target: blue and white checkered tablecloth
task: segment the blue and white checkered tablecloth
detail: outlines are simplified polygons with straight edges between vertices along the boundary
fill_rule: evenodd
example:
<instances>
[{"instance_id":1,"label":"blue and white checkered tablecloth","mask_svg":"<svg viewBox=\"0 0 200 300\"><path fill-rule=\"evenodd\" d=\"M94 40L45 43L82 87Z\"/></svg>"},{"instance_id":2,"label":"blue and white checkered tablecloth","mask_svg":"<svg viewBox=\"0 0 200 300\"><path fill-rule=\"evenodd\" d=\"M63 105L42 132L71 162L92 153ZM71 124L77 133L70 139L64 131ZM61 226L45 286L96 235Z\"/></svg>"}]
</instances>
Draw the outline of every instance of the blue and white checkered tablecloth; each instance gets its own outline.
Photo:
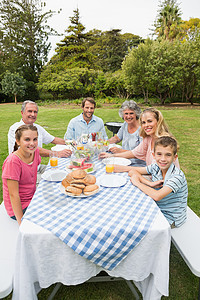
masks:
<instances>
[{"instance_id":1,"label":"blue and white checkered tablecloth","mask_svg":"<svg viewBox=\"0 0 200 300\"><path fill-rule=\"evenodd\" d=\"M132 185L127 174L123 173L119 176L127 176L127 182L123 187L115 188L107 188L101 187L99 192L92 196L85 198L76 198L65 195L60 190L61 183L42 180L23 218L27 219L47 229L58 237L78 254L99 265L108 270L114 269L145 236L154 220L159 209L153 200L138 189ZM97 170L95 174L97 178L106 172L101 161L95 160ZM64 170L69 163L69 159L64 158L59 160L59 168Z\"/></svg>"}]
</instances>

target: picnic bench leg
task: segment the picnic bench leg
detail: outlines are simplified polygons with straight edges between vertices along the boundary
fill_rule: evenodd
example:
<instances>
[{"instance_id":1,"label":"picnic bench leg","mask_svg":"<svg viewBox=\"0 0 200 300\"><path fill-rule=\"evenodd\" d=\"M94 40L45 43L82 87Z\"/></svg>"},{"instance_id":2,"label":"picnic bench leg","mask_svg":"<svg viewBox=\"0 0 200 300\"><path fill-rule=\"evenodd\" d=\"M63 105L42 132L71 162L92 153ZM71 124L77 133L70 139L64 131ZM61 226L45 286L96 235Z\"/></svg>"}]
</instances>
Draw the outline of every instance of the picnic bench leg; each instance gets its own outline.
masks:
<instances>
[{"instance_id":1,"label":"picnic bench leg","mask_svg":"<svg viewBox=\"0 0 200 300\"><path fill-rule=\"evenodd\" d=\"M57 283L52 292L48 298L47 300L52 300L61 286L62 284L61 283Z\"/></svg>"},{"instance_id":2,"label":"picnic bench leg","mask_svg":"<svg viewBox=\"0 0 200 300\"><path fill-rule=\"evenodd\" d=\"M139 300L139 296L132 282L130 281L132 280L126 280L127 285L128 285L132 292L135 297L136 300Z\"/></svg>"}]
</instances>

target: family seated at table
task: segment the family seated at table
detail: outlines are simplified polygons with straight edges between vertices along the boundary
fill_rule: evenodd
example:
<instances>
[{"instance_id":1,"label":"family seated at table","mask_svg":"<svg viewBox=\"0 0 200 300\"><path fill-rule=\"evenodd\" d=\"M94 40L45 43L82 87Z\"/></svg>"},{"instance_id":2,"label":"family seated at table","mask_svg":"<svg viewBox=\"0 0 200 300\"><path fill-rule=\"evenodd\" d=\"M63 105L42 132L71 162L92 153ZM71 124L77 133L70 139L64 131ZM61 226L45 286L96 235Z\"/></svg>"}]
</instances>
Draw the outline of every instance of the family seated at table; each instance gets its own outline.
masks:
<instances>
[{"instance_id":1,"label":"family seated at table","mask_svg":"<svg viewBox=\"0 0 200 300\"><path fill-rule=\"evenodd\" d=\"M117 143L122 141L122 149L113 146L110 150L112 154L103 151L98 158L103 158L111 156L135 159L133 163L142 166L145 161L148 167L121 166L115 165L115 172L128 172L133 184L137 186L145 193L158 202L164 214L166 214L166 204L169 203L167 211L167 218L170 224L174 226L180 226L184 221L186 217L187 195L187 184L183 173L179 169L179 164L177 156L177 149L176 142L169 130L160 111L154 108L147 108L141 113L139 106L132 100L123 103L119 112L122 117L125 121L118 133L107 141L111 143ZM4 162L2 175L3 181L3 195L6 208L9 216L16 218L20 225L23 214L23 210L28 206L35 191L37 167L40 163L41 159L39 155L44 156L49 156L51 151L42 148L42 143L64 144L64 140L50 135L43 128L37 124L33 125L37 118L38 108L35 102L29 101L25 101L21 108L22 120L10 127L8 137L9 150L10 154ZM82 113L70 121L65 135L65 139L77 139L83 133L102 132L102 139L107 139L106 133L102 119L94 116L94 112L96 105L94 98L87 97L82 101ZM71 151L66 149L59 152L59 157L67 157L71 155ZM157 179L164 185L158 191L154 189L156 184L153 182ZM20 148L13 153L13 135L14 133L16 142ZM158 157L168 150L163 166ZM152 175L152 182L148 181L141 176L147 174ZM27 182L23 176L25 175L31 181ZM160 141L162 136L166 143ZM21 124L31 124L21 126ZM161 149L157 155L158 149ZM157 178L155 174L159 174ZM182 203L180 195L182 195Z\"/></svg>"}]
</instances>

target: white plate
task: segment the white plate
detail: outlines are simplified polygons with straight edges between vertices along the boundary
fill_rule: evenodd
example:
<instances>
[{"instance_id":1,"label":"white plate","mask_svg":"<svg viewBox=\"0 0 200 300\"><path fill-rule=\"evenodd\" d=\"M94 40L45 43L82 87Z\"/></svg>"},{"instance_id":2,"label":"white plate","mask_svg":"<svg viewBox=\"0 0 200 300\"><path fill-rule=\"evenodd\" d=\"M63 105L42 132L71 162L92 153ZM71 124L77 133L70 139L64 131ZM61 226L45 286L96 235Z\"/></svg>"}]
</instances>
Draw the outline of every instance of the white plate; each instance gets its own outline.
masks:
<instances>
[{"instance_id":1,"label":"white plate","mask_svg":"<svg viewBox=\"0 0 200 300\"><path fill-rule=\"evenodd\" d=\"M82 193L81 195L77 196L71 194L66 192L65 189L65 188L62 184L61 182L60 189L61 193L74 198L84 198L92 196L96 194L96 192L97 194L100 188L96 190L90 195L86 195Z\"/></svg>"},{"instance_id":2,"label":"white plate","mask_svg":"<svg viewBox=\"0 0 200 300\"><path fill-rule=\"evenodd\" d=\"M121 145L115 144L111 144L108 146L108 150L110 150L110 148L115 147L120 148L121 150L122 146Z\"/></svg>"},{"instance_id":3,"label":"white plate","mask_svg":"<svg viewBox=\"0 0 200 300\"><path fill-rule=\"evenodd\" d=\"M127 166L131 164L131 160L125 158L119 157L114 157L114 164L119 165ZM101 161L105 164L109 162L109 158L106 158Z\"/></svg>"},{"instance_id":4,"label":"white plate","mask_svg":"<svg viewBox=\"0 0 200 300\"><path fill-rule=\"evenodd\" d=\"M127 181L127 179L121 176L113 174L104 174L106 175L102 175L99 179L99 181L98 181L101 186L108 187L119 187L125 185Z\"/></svg>"},{"instance_id":5,"label":"white plate","mask_svg":"<svg viewBox=\"0 0 200 300\"><path fill-rule=\"evenodd\" d=\"M71 150L74 148L70 145L63 145L57 144L57 145L52 147L51 150L54 151L61 151L65 149Z\"/></svg>"},{"instance_id":6,"label":"white plate","mask_svg":"<svg viewBox=\"0 0 200 300\"><path fill-rule=\"evenodd\" d=\"M48 170L41 175L41 178L48 181L61 181L66 177L67 173L66 171L56 169L54 170Z\"/></svg>"}]
</instances>

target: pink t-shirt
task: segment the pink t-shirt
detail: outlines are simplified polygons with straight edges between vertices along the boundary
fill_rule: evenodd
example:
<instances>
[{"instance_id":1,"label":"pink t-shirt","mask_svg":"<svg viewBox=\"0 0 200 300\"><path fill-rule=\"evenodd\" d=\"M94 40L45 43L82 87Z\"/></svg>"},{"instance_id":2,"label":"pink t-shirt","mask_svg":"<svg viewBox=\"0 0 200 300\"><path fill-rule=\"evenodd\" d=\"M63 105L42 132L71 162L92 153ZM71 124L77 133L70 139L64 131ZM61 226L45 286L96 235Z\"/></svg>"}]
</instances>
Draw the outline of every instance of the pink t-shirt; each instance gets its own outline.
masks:
<instances>
[{"instance_id":1,"label":"pink t-shirt","mask_svg":"<svg viewBox=\"0 0 200 300\"><path fill-rule=\"evenodd\" d=\"M147 135L137 147L132 150L133 155L137 158L142 160L146 161L146 165L149 165L156 162L153 156L153 152L151 148L152 148L152 137L148 136ZM180 170L180 164L179 166L178 158L177 158L174 163L176 167L178 167Z\"/></svg>"},{"instance_id":2,"label":"pink t-shirt","mask_svg":"<svg viewBox=\"0 0 200 300\"><path fill-rule=\"evenodd\" d=\"M37 172L37 168L41 161L41 158L39 154L39 150L36 149L33 162L32 164L28 164L24 162L16 155L12 153L7 157L3 164L2 170L3 190L3 198L6 210L9 216L14 216L14 214L11 203L7 183L7 179L15 180L19 182L19 194L22 206L22 209L25 209L29 204L35 192L36 188Z\"/></svg>"}]
</instances>

